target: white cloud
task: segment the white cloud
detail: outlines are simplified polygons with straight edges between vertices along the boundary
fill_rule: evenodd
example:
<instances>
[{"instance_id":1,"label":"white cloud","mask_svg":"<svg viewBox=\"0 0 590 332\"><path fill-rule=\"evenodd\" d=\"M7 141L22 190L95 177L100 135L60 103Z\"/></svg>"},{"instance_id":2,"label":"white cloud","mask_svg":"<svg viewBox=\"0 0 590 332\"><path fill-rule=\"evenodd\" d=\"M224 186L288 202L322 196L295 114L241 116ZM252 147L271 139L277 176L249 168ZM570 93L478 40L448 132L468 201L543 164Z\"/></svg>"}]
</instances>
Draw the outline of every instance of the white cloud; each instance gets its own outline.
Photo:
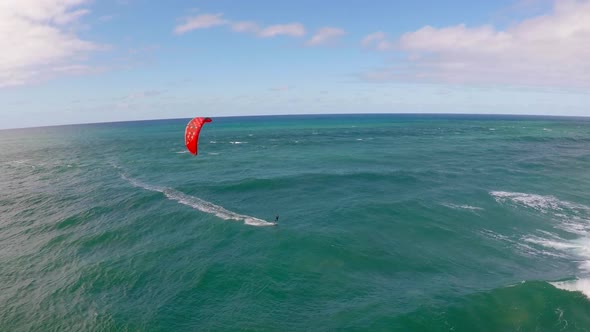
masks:
<instances>
[{"instance_id":1,"label":"white cloud","mask_svg":"<svg viewBox=\"0 0 590 332\"><path fill-rule=\"evenodd\" d=\"M397 79L400 72L415 79L440 82L529 85L590 87L590 1L568 0L555 1L552 13L525 20L504 30L498 30L491 26L483 26L470 28L463 25L441 28L427 26L419 30L405 34L400 38L398 46L401 50L408 52L409 56L403 68L389 69L371 74L382 79Z\"/></svg>"},{"instance_id":2,"label":"white cloud","mask_svg":"<svg viewBox=\"0 0 590 332\"><path fill-rule=\"evenodd\" d=\"M75 11L64 13L66 14L61 15L55 19L56 24L63 25L73 23L79 20L81 17L90 13L90 11L86 9L80 9Z\"/></svg>"},{"instance_id":3,"label":"white cloud","mask_svg":"<svg viewBox=\"0 0 590 332\"><path fill-rule=\"evenodd\" d=\"M305 28L301 23L296 23L272 25L264 27L255 22L249 21L235 21L237 22L222 18L223 14L221 12L216 14L204 14L192 17L186 18L183 23L175 27L174 33L179 35L193 30L228 25L233 31L241 33L250 33L262 38L269 38L284 35L294 37L301 37L305 35Z\"/></svg>"},{"instance_id":4,"label":"white cloud","mask_svg":"<svg viewBox=\"0 0 590 332\"><path fill-rule=\"evenodd\" d=\"M369 48L381 51L389 50L393 48L393 44L387 40L387 35L383 32L380 31L370 34L363 38L361 42L362 46L366 48Z\"/></svg>"},{"instance_id":5,"label":"white cloud","mask_svg":"<svg viewBox=\"0 0 590 332\"><path fill-rule=\"evenodd\" d=\"M186 18L184 23L180 25L176 26L174 30L175 34L183 34L190 31L198 29L203 29L217 26L224 25L229 23L229 21L222 18L223 14L219 13L217 14L205 14L192 17Z\"/></svg>"},{"instance_id":6,"label":"white cloud","mask_svg":"<svg viewBox=\"0 0 590 332\"><path fill-rule=\"evenodd\" d=\"M345 31L341 29L332 27L325 27L318 30L307 43L309 45L315 46L328 44L332 42L339 37L343 36L345 33Z\"/></svg>"},{"instance_id":7,"label":"white cloud","mask_svg":"<svg viewBox=\"0 0 590 332\"><path fill-rule=\"evenodd\" d=\"M87 0L1 0L0 8L0 87L19 85L40 81L58 75L80 73L86 70L93 71L90 67L76 63L84 58L88 53L101 49L101 46L89 41L85 41L76 36L73 28L78 19L90 12L86 9L78 7L87 3Z\"/></svg>"},{"instance_id":8,"label":"white cloud","mask_svg":"<svg viewBox=\"0 0 590 332\"><path fill-rule=\"evenodd\" d=\"M259 37L264 38L270 38L280 36L302 37L306 34L305 28L302 24L298 23L283 24L273 25L262 27L258 24L254 22L248 21L243 21L232 24L232 30L236 32L248 33L252 33Z\"/></svg>"},{"instance_id":9,"label":"white cloud","mask_svg":"<svg viewBox=\"0 0 590 332\"><path fill-rule=\"evenodd\" d=\"M290 24L274 25L266 27L262 29L258 32L258 36L265 38L269 37L273 37L281 35L285 35L295 37L300 37L305 35L305 29L303 25L299 23L292 23Z\"/></svg>"},{"instance_id":10,"label":"white cloud","mask_svg":"<svg viewBox=\"0 0 590 332\"><path fill-rule=\"evenodd\" d=\"M249 21L240 21L242 22L238 22L232 23L232 30L236 32L240 32L255 33L259 32L261 29L257 23Z\"/></svg>"}]
</instances>

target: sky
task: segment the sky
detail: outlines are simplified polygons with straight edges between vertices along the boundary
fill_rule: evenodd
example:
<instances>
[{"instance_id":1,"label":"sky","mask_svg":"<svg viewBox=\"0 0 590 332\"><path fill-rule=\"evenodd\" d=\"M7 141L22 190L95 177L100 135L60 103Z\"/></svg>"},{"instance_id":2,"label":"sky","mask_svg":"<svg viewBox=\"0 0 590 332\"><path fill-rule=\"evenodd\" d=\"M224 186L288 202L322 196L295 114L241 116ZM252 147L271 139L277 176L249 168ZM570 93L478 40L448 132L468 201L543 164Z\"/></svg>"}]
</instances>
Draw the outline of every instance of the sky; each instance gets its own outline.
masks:
<instances>
[{"instance_id":1,"label":"sky","mask_svg":"<svg viewBox=\"0 0 590 332\"><path fill-rule=\"evenodd\" d=\"M507 0L485 1L461 0L424 0L404 1L382 0L299 0L295 1L253 0L244 1L226 0L1 0L0 8L0 129L63 124L210 116L336 113L464 113L590 116L590 0Z\"/></svg>"}]
</instances>

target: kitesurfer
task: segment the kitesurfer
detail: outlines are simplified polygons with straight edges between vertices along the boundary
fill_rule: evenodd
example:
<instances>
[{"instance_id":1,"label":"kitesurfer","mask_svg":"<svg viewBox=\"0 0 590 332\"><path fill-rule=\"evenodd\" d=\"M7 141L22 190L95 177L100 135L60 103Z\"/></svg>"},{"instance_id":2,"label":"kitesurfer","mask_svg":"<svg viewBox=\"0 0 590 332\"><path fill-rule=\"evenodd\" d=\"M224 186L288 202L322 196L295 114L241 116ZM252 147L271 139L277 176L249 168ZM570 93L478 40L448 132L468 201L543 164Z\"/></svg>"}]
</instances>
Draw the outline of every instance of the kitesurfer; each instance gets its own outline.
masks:
<instances>
[{"instance_id":1,"label":"kitesurfer","mask_svg":"<svg viewBox=\"0 0 590 332\"><path fill-rule=\"evenodd\" d=\"M275 222L278 222L279 218L279 215L276 215L275 220Z\"/></svg>"}]
</instances>

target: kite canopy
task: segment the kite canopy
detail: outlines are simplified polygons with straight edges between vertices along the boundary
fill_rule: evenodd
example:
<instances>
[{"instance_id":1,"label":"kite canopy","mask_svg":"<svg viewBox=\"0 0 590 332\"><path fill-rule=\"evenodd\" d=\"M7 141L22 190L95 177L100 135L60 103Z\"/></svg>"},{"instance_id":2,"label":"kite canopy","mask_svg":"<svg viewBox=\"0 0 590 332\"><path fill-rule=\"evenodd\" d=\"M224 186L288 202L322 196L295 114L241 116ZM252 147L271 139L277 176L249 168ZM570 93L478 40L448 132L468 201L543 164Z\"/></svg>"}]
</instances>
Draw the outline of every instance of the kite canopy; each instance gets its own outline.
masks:
<instances>
[{"instance_id":1,"label":"kite canopy","mask_svg":"<svg viewBox=\"0 0 590 332\"><path fill-rule=\"evenodd\" d=\"M198 117L194 118L187 124L185 132L185 144L187 148L193 155L197 155L198 151L198 146L199 134L203 125L206 123L213 121L209 118Z\"/></svg>"}]
</instances>

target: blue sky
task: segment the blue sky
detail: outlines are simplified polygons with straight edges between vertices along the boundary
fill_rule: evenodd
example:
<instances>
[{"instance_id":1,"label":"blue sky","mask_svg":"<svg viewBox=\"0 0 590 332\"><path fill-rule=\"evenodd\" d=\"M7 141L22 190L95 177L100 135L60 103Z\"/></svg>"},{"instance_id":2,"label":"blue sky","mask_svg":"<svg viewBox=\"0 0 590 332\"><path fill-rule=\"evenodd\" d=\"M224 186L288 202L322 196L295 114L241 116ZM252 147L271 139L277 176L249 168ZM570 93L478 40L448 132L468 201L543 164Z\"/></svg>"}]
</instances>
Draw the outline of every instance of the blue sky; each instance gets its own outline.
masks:
<instances>
[{"instance_id":1,"label":"blue sky","mask_svg":"<svg viewBox=\"0 0 590 332\"><path fill-rule=\"evenodd\" d=\"M0 128L8 128L60 124L203 116L327 113L466 113L590 115L590 0L411 1L310 0L288 1L177 0L168 2L140 0L4 0L0 7L0 50L0 74Z\"/></svg>"}]
</instances>

